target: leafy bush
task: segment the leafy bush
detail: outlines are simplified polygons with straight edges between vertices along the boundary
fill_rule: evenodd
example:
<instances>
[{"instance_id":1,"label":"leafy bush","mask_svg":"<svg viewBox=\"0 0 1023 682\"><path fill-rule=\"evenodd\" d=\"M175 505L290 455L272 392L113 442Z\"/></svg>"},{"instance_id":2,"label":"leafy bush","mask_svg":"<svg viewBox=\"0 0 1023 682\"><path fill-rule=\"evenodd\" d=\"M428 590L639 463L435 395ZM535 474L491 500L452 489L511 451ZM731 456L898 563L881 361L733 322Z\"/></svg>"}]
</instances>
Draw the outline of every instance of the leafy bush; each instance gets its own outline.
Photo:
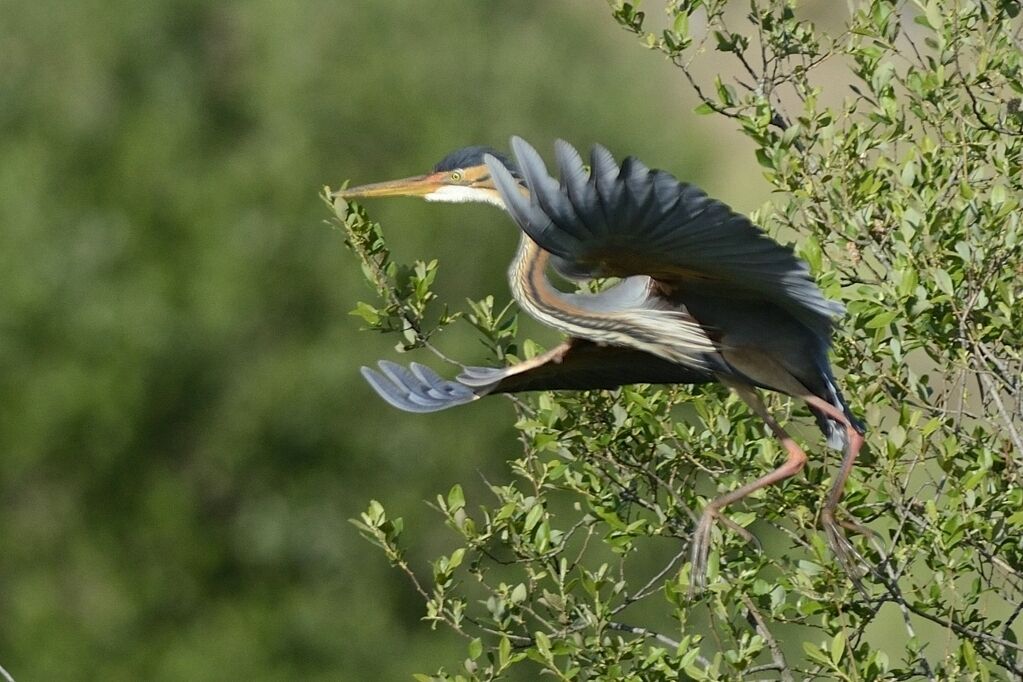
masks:
<instances>
[{"instance_id":1,"label":"leafy bush","mask_svg":"<svg viewBox=\"0 0 1023 682\"><path fill-rule=\"evenodd\" d=\"M755 217L773 235L792 236L828 296L848 303L848 315L836 331L835 360L846 395L868 424L868 448L847 488L844 511L877 535L851 537L865 571L858 582L828 552L816 520L833 467L815 430L803 434L815 459L797 479L766 489L725 512L762 539L760 551L727 529L715 530L708 589L692 598L687 557L694 520L707 501L772 469L785 455L760 421L723 388L647 387L514 398L522 447L505 481L488 482L489 497L469 500L459 484L437 498L434 507L458 540L457 549L433 561L432 573L405 560L403 525L375 501L356 524L412 582L425 603L427 621L452 628L467 639L467 658L457 668L420 679L486 680L544 671L555 679L844 679L1014 679L1023 674L1020 615L1023 610L1023 252L1020 202L1023 197L1023 48L1018 2L855 0L842 30L822 31L786 0L752 0L746 12L725 0L676 0L666 3L667 29L650 30L648 18L631 3L611 2L614 20L673 62L701 98L696 113L726 116L747 139L777 197ZM430 286L437 263L400 267L391 261L382 232L360 207L337 207L338 222L382 300L355 310L371 329L401 333L403 348L434 347L433 334L459 316L437 308ZM515 314L485 298L464 315L482 333L495 363L532 356L537 345L516 339ZM788 400L770 397L775 412L791 410ZM798 408L792 423L809 423Z\"/></svg>"}]
</instances>

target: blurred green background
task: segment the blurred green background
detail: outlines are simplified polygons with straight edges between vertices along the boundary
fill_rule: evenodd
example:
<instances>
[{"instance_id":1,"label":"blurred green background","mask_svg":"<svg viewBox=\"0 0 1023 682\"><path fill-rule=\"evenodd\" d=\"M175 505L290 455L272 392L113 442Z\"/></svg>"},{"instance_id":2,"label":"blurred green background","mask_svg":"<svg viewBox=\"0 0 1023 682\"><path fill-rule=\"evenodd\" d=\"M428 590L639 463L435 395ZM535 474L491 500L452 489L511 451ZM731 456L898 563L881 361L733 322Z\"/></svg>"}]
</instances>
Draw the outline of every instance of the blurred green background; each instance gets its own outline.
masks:
<instances>
[{"instance_id":1,"label":"blurred green background","mask_svg":"<svg viewBox=\"0 0 1023 682\"><path fill-rule=\"evenodd\" d=\"M604 2L431 2L120 0L0 2L0 663L22 680L400 679L465 657L461 640L423 624L420 598L348 524L375 497L406 520L416 566L443 550L448 534L424 502L458 481L469 488L509 477L503 462L517 451L510 406L498 400L421 418L390 410L360 381L357 366L394 355L394 339L360 332L349 310L369 293L317 195L324 184L373 181L423 172L450 149L477 142L504 147L509 134L520 134L547 152L557 136L583 147L597 141L693 180L745 211L757 206L766 192L740 136L713 119L696 117L679 73L614 25ZM491 292L506 301L505 269L517 241L511 222L488 207L445 206L397 200L368 206L384 227L398 260L440 258L439 293L454 303ZM464 361L480 361L485 353L465 324L439 338L441 346Z\"/></svg>"}]
</instances>

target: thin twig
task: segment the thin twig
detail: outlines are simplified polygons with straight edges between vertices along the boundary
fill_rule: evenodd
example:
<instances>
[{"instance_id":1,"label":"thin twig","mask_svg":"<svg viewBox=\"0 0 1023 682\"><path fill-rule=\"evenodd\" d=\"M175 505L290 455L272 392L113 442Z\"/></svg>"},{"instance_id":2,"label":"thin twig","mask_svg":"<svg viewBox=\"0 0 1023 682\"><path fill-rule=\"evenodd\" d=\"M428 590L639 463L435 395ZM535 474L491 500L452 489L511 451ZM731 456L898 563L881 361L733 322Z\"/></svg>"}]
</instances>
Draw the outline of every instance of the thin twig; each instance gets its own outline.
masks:
<instances>
[{"instance_id":1,"label":"thin twig","mask_svg":"<svg viewBox=\"0 0 1023 682\"><path fill-rule=\"evenodd\" d=\"M902 595L901 591L898 586L898 577L892 573L892 567L891 562L884 562L884 567L892 581L891 586L894 586L894 591L889 586L889 592L893 594L897 592L898 596L896 603L901 612L907 634L911 640L916 639L916 633L911 621L908 604ZM933 672L925 656L921 655L918 662L929 680L935 680Z\"/></svg>"},{"instance_id":2,"label":"thin twig","mask_svg":"<svg viewBox=\"0 0 1023 682\"><path fill-rule=\"evenodd\" d=\"M778 643L768 628L764 618L748 595L742 594L741 599L747 610L748 615L752 620L757 632L765 641L771 654L775 669L779 671L783 682L792 682L794 678L791 671L788 667L783 653Z\"/></svg>"},{"instance_id":3,"label":"thin twig","mask_svg":"<svg viewBox=\"0 0 1023 682\"><path fill-rule=\"evenodd\" d=\"M635 634L654 639L676 650L681 646L681 643L664 635L645 628L633 626L618 622L613 621L609 621L606 626L613 630ZM710 662L703 658L701 664L709 666Z\"/></svg>"},{"instance_id":4,"label":"thin twig","mask_svg":"<svg viewBox=\"0 0 1023 682\"><path fill-rule=\"evenodd\" d=\"M634 595L626 595L623 603L610 612L613 616L631 604L644 598L654 591L654 584L659 589L661 579L690 551L688 545L684 545L682 549L672 557L670 561L642 587Z\"/></svg>"}]
</instances>

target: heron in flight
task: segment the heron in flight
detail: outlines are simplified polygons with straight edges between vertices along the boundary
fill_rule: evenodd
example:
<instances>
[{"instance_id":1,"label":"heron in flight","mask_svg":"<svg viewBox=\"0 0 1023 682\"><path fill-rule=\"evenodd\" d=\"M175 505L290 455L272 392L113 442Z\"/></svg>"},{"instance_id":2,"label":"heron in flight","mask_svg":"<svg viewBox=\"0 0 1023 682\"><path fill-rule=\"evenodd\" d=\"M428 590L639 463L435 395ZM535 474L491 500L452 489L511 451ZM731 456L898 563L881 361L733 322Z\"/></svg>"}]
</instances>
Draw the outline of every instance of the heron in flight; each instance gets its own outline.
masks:
<instances>
[{"instance_id":1,"label":"heron in flight","mask_svg":"<svg viewBox=\"0 0 1023 682\"><path fill-rule=\"evenodd\" d=\"M845 452L820 516L830 546L847 567L853 551L836 520L836 509L863 440L864 429L845 403L827 359L833 325L843 307L823 297L803 262L740 214L664 171L651 170L631 156L618 165L607 149L594 145L588 169L574 147L559 140L555 147L561 181L552 178L539 154L521 138L511 138L515 161L488 147L468 147L449 154L429 174L341 190L335 195L347 200L389 196L419 196L429 201L490 203L506 210L524 234L509 272L512 294L522 309L541 322L568 335L567 340L545 354L506 368L467 367L455 380L446 380L418 362L406 368L384 360L377 371L363 367L363 376L388 403L409 412L430 412L473 401L488 394L561 389L606 389L634 383L659 384L721 382L734 391L763 420L785 448L788 458L775 470L708 503L697 525L692 542L693 579L704 581L712 524L720 519L749 539L753 537L721 516L722 509L760 489L797 474L808 460L804 451L771 415L755 389L778 392L805 401L831 446ZM548 278L548 267L568 279L621 278L618 283L598 294L568 293L556 289Z\"/></svg>"}]
</instances>

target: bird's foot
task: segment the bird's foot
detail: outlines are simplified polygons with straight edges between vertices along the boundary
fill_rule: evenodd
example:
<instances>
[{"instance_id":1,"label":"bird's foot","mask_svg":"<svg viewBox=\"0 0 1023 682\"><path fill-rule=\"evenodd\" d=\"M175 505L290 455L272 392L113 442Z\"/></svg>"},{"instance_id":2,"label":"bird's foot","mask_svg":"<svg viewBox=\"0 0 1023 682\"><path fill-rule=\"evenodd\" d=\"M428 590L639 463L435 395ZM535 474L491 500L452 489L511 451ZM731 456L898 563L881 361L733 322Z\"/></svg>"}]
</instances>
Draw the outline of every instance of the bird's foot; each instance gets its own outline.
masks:
<instances>
[{"instance_id":1,"label":"bird's foot","mask_svg":"<svg viewBox=\"0 0 1023 682\"><path fill-rule=\"evenodd\" d=\"M848 519L837 519L836 522L845 529L853 533L866 536L872 539L876 539L880 537L877 532L870 528L855 521Z\"/></svg>"},{"instance_id":2,"label":"bird's foot","mask_svg":"<svg viewBox=\"0 0 1023 682\"><path fill-rule=\"evenodd\" d=\"M690 599L694 598L704 591L706 583L710 540L713 524L718 515L716 510L706 509L702 515L693 533L691 541L691 571L689 591Z\"/></svg>"},{"instance_id":3,"label":"bird's foot","mask_svg":"<svg viewBox=\"0 0 1023 682\"><path fill-rule=\"evenodd\" d=\"M730 519L722 515L718 509L707 508L701 516L694 531L691 542L691 571L689 593L691 599L702 593L706 586L709 552L713 526L715 522L719 522L736 533L746 541L755 545L758 552L762 550L759 540L750 532Z\"/></svg>"},{"instance_id":4,"label":"bird's foot","mask_svg":"<svg viewBox=\"0 0 1023 682\"><path fill-rule=\"evenodd\" d=\"M821 522L828 546L835 555L843 569L859 590L865 594L867 593L860 579L868 572L868 562L864 559L850 542L843 531L844 527L853 532L873 536L877 536L872 530L858 523L846 520L840 521L835 520L834 508L825 507L821 513Z\"/></svg>"},{"instance_id":5,"label":"bird's foot","mask_svg":"<svg viewBox=\"0 0 1023 682\"><path fill-rule=\"evenodd\" d=\"M717 521L731 530L740 536L748 543L755 545L757 551L762 552L762 546L758 538L746 529L727 517L719 514L716 518Z\"/></svg>"}]
</instances>

